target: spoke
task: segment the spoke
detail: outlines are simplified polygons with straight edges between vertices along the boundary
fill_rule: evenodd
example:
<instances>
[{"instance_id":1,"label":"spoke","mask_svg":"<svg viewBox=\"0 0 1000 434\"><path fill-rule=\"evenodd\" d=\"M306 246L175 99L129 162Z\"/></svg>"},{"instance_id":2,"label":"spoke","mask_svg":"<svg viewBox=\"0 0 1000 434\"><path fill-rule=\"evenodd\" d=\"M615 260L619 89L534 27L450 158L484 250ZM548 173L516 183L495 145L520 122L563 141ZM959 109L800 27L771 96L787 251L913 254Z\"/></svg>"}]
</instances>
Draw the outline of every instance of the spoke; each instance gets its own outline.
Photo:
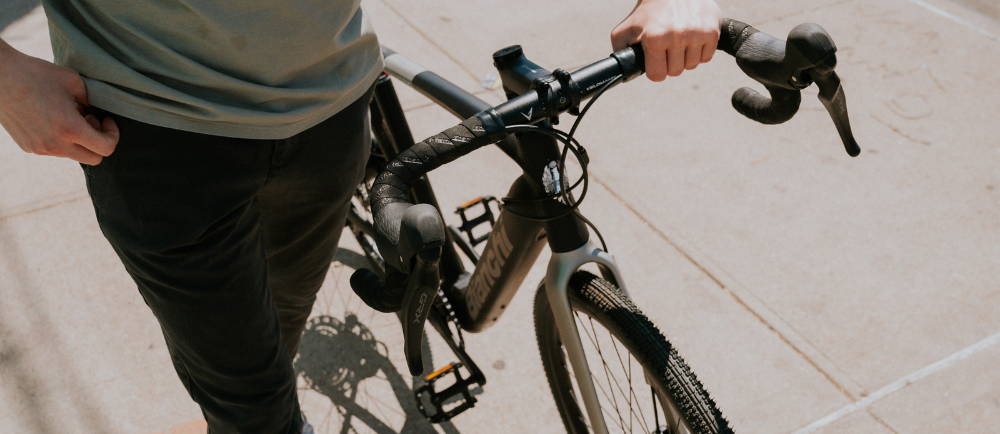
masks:
<instances>
[{"instance_id":1,"label":"spoke","mask_svg":"<svg viewBox=\"0 0 1000 434\"><path fill-rule=\"evenodd\" d=\"M628 358L627 368L625 367L625 363L622 359L620 351L617 345L617 339L609 332L612 343L622 369L627 371L627 375L629 394L628 398L629 400L629 407L630 415L634 415L631 404L634 397L639 413L639 417L643 427L644 431L648 431L648 426L646 426L644 413L640 404L639 406L639 400L635 394L634 388L632 387L631 364L632 357L630 353L626 351Z\"/></svg>"},{"instance_id":2,"label":"spoke","mask_svg":"<svg viewBox=\"0 0 1000 434\"><path fill-rule=\"evenodd\" d=\"M627 375L628 385L630 394L629 399L630 426L629 428L631 433L632 429L632 418L634 418L634 414L632 405L632 401L635 396L634 391L632 387L631 377L631 363L628 363L628 368ZM647 431L642 414L641 406L639 404L638 400L636 400L636 406L639 410L640 414L640 421L643 425L643 432ZM631 361L631 357L629 357L629 361ZM616 353L617 351L617 345L616 347Z\"/></svg>"},{"instance_id":3,"label":"spoke","mask_svg":"<svg viewBox=\"0 0 1000 434\"><path fill-rule=\"evenodd\" d=\"M658 415L657 400L655 390L652 386L650 386L652 401L653 405L654 419L656 433L659 434L660 428L658 419Z\"/></svg>"},{"instance_id":4,"label":"spoke","mask_svg":"<svg viewBox=\"0 0 1000 434\"><path fill-rule=\"evenodd\" d=\"M629 387L630 393L626 394L622 389L620 384L616 381L615 383L617 391L624 399L628 399L630 395L634 395L634 392L631 387L631 382L629 383ZM592 342L598 349L599 354L601 354L601 361L604 363L606 371L609 368L601 353L600 347L596 342L596 331L594 331L592 326L592 329L594 336ZM613 335L609 332L609 336L611 339L613 345L616 340ZM620 365L623 364L619 353L619 359ZM593 324L591 321L591 325Z\"/></svg>"},{"instance_id":5,"label":"spoke","mask_svg":"<svg viewBox=\"0 0 1000 434\"><path fill-rule=\"evenodd\" d=\"M631 386L631 363L628 363L628 369L626 378L628 382L630 394L629 399L629 409L630 417L634 416L632 404L632 398L634 397L634 393ZM632 431L632 419L630 418L630 431ZM617 345L614 345L616 352L618 352ZM614 343L613 339L612 341L613 345ZM636 404L638 407L638 402ZM620 360L620 354L619 357Z\"/></svg>"},{"instance_id":6,"label":"spoke","mask_svg":"<svg viewBox=\"0 0 1000 434\"><path fill-rule=\"evenodd\" d=\"M610 398L609 393L601 386L600 382L594 381L592 382L597 386L597 390L604 396L606 400ZM588 426L592 427L590 424L589 416L585 420ZM582 391L580 391L579 395L582 396ZM579 390L579 386L577 383L576 386ZM607 410L602 407L602 410L607 411ZM619 425L623 430L625 429ZM590 376L593 378L593 375Z\"/></svg>"},{"instance_id":7,"label":"spoke","mask_svg":"<svg viewBox=\"0 0 1000 434\"><path fill-rule=\"evenodd\" d=\"M598 349L598 353L600 354L601 350L596 338L596 332L591 327L593 334L587 332L587 335L593 345ZM627 395L622 391L620 386L616 388L619 393L623 398ZM607 368L607 365L602 356L601 359L603 365L604 363L604 367ZM583 327L584 331L587 331L586 327ZM617 385L617 381L615 384Z\"/></svg>"},{"instance_id":8,"label":"spoke","mask_svg":"<svg viewBox=\"0 0 1000 434\"><path fill-rule=\"evenodd\" d=\"M603 388L601 381L597 380L591 371L592 382L600 390L605 402L611 403L613 408L602 406L603 412L612 418L617 426L626 432L633 432L634 419L638 419L640 428L645 432L661 432L665 433L673 431L661 431L659 419L660 399L655 393L655 388L651 385L654 425L650 426L645 417L644 403L639 399L633 384L632 365L634 357L624 344L619 348L617 337L599 321L604 331L599 338L597 331L594 318L586 314L588 322L584 323L579 311L573 312L579 326L578 329L582 329L599 357L605 374L608 389ZM623 390L604 355L602 344L598 341L605 339L605 333L610 341L619 363L619 367L626 376L628 393ZM628 400L629 421L626 427L617 397ZM640 364L639 359L635 357L635 362ZM646 375L645 369L640 370ZM665 420L669 427L670 421ZM623 350L627 355L622 355ZM611 386L612 381L616 386Z\"/></svg>"},{"instance_id":9,"label":"spoke","mask_svg":"<svg viewBox=\"0 0 1000 434\"><path fill-rule=\"evenodd\" d=\"M609 388L612 392L612 398L615 409L621 423L623 430L624 428L624 419L622 418L620 410L618 406L617 400L613 392L614 392L611 386L611 375L607 364L604 358L600 345L596 340L596 330L594 330L593 319L588 316L588 319L591 327L591 331L595 337L595 342L599 356L600 356L602 367L605 373Z\"/></svg>"},{"instance_id":10,"label":"spoke","mask_svg":"<svg viewBox=\"0 0 1000 434\"><path fill-rule=\"evenodd\" d=\"M613 389L610 393L601 386L600 382L595 379L592 373L590 373L590 376L593 381L591 382L595 385L605 398L605 401L614 399ZM588 333L585 333L591 341L593 343L597 346L593 336ZM624 432L625 427L620 423L612 418L612 419ZM579 313L574 312L574 313L579 321ZM609 411L602 407L601 407L603 411ZM580 395L582 398L582 389ZM584 331L587 331L584 326ZM578 326L577 329L581 329ZM579 385L576 386L579 388ZM619 416L620 419L620 413Z\"/></svg>"}]
</instances>

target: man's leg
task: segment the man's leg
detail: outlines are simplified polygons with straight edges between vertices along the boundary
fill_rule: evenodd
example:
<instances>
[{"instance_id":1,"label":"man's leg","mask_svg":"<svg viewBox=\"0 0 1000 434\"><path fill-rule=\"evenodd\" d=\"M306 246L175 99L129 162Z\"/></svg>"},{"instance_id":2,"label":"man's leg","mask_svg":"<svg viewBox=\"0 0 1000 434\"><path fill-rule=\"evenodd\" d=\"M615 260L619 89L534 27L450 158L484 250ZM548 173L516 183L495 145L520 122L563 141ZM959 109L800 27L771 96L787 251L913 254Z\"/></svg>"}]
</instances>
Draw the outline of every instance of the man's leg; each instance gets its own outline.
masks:
<instances>
[{"instance_id":1,"label":"man's leg","mask_svg":"<svg viewBox=\"0 0 1000 434\"><path fill-rule=\"evenodd\" d=\"M201 406L211 433L298 433L301 429L294 374L287 353L282 350L277 312L270 293L256 197L268 178L275 141L237 140L161 128L114 116L122 135L116 151L98 166L84 168L100 227L136 283L143 298L158 319L179 377L194 400Z\"/></svg>"},{"instance_id":2,"label":"man's leg","mask_svg":"<svg viewBox=\"0 0 1000 434\"><path fill-rule=\"evenodd\" d=\"M290 359L294 359L302 331L331 262L344 226L352 194L361 180L370 150L370 133L368 110L371 92L326 121L294 137L279 143L275 151L273 169L259 197L268 266L268 281L279 315L283 344Z\"/></svg>"}]
</instances>

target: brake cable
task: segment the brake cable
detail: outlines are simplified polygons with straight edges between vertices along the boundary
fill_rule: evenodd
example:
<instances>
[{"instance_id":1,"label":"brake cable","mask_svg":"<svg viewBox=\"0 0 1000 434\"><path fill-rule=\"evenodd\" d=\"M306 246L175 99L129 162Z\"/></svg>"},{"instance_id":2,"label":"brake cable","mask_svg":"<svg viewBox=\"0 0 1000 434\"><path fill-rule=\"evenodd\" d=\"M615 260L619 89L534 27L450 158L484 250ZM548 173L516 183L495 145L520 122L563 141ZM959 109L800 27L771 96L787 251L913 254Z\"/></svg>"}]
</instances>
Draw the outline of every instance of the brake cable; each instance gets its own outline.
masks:
<instances>
[{"instance_id":1,"label":"brake cable","mask_svg":"<svg viewBox=\"0 0 1000 434\"><path fill-rule=\"evenodd\" d=\"M545 222L555 220L566 216L570 214L574 214L594 231L600 241L604 251L608 251L607 245L603 236L594 224L577 210L586 196L589 186L589 174L588 170L589 160L585 149L574 136L585 115L603 93L622 79L622 75L618 75L605 83L601 87L580 111L570 129L569 133L549 127L544 127L528 124L518 124L505 127L505 133L539 133L551 137L563 145L557 168L559 178L557 182L558 190L540 198L526 199L507 197L502 198L503 204L514 203L543 202L553 199L561 199L561 202L569 207L564 212L551 216L537 217L514 211L508 206L506 210L519 217L532 221ZM566 165L569 153L573 154L581 168L581 176L572 184L566 183ZM580 185L582 189L578 198L574 198L572 193Z\"/></svg>"}]
</instances>

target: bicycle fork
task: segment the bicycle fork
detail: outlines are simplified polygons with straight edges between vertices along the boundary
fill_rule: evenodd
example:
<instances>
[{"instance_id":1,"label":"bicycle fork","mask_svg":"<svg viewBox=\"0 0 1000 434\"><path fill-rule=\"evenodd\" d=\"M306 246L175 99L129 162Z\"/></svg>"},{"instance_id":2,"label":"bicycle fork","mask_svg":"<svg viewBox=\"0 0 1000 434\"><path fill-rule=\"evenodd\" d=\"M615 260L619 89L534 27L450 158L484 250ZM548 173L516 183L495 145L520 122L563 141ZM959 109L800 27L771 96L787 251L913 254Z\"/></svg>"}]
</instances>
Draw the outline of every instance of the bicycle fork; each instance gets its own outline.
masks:
<instances>
[{"instance_id":1,"label":"bicycle fork","mask_svg":"<svg viewBox=\"0 0 1000 434\"><path fill-rule=\"evenodd\" d=\"M544 282L545 292L554 317L560 339L563 343L579 387L591 427L596 434L604 434L608 433L581 340L569 302L568 284L571 276L584 264L595 263L599 265L605 278L609 279L628 295L624 282L612 256L593 242L589 241L582 246L572 251L552 254Z\"/></svg>"}]
</instances>

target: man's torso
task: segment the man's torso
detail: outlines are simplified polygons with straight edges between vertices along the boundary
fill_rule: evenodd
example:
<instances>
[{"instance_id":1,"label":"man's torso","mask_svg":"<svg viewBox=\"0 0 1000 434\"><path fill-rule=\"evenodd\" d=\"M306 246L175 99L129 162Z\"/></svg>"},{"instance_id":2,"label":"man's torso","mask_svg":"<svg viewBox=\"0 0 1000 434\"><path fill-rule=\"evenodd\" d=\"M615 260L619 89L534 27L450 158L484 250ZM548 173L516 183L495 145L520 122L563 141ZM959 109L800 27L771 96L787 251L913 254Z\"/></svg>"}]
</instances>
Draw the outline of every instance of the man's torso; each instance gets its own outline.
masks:
<instances>
[{"instance_id":1,"label":"man's torso","mask_svg":"<svg viewBox=\"0 0 1000 434\"><path fill-rule=\"evenodd\" d=\"M327 118L360 97L381 71L381 58L377 40L359 6L359 0L210 0L162 1L109 0L44 0L56 62L79 72L85 79L91 105L151 124L207 134L260 139L275 139L291 136Z\"/></svg>"}]
</instances>

